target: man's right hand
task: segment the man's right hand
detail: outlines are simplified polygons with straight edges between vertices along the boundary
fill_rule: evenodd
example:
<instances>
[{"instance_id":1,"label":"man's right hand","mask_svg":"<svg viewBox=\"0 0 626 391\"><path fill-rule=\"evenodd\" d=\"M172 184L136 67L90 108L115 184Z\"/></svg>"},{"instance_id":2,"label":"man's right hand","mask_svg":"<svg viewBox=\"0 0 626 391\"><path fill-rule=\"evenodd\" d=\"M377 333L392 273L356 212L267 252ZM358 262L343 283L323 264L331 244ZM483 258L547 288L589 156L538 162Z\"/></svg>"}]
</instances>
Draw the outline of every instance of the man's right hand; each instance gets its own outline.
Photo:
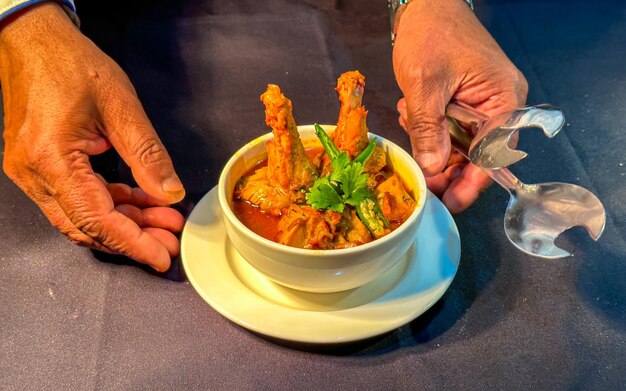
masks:
<instances>
[{"instance_id":1,"label":"man's right hand","mask_svg":"<svg viewBox=\"0 0 626 391\"><path fill-rule=\"evenodd\" d=\"M179 253L179 242L172 232L180 231L184 223L183 216L167 205L183 200L185 191L175 172L169 156L147 117L128 78L119 66L101 51L74 26L59 5L54 2L31 7L5 23L0 30L0 77L4 100L5 122L5 149L3 167L5 172L41 209L51 223L74 242L107 252L126 255L159 271L168 270L172 256ZM106 152L112 145L129 166L140 188L133 189L123 184L109 184L93 171L88 156Z\"/></svg>"},{"instance_id":2,"label":"man's right hand","mask_svg":"<svg viewBox=\"0 0 626 391\"><path fill-rule=\"evenodd\" d=\"M414 1L407 5L401 18L393 54L394 69L398 83L405 97L398 102L399 119L402 126L410 137L414 157L424 172L429 189L441 197L443 202L452 213L462 211L475 201L481 192L491 181L487 174L471 163L450 160L451 146L448 124L445 118L446 107L451 100L460 101L491 117L525 105L528 85L524 77L508 58L490 34L481 24L463 0L439 0L434 1Z\"/></svg>"}]
</instances>

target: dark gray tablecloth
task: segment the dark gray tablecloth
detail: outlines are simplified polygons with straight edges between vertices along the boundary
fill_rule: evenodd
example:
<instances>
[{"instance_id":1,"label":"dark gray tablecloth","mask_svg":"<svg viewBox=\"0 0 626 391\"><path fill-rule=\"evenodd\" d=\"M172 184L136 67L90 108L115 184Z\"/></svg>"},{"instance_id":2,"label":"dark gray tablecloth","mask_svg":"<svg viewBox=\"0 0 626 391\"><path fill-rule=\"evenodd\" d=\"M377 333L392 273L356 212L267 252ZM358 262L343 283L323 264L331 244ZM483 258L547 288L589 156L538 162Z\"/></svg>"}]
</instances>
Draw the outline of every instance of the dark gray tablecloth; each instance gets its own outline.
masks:
<instances>
[{"instance_id":1,"label":"dark gray tablecloth","mask_svg":"<svg viewBox=\"0 0 626 391\"><path fill-rule=\"evenodd\" d=\"M0 179L0 389L136 390L194 389L623 389L626 385L626 131L626 8L621 1L561 1L477 1L477 14L529 80L531 103L551 102L560 105L568 115L567 128L553 140L544 139L538 132L525 132L521 142L530 157L513 169L525 182L562 181L580 184L594 191L604 201L608 215L606 230L598 244L591 241L581 228L564 235L560 243L575 253L571 259L548 261L531 258L513 249L503 234L502 218L509 195L494 186L469 210L455 217L463 241L459 273L442 300L420 318L386 335L363 342L336 347L287 345L256 336L224 319L196 294L177 264L163 277L126 261L103 257L69 243L51 227L41 213L3 174ZM212 188L226 159L247 140L267 131L258 97L268 82L277 83L293 99L298 123L335 122L338 108L333 87L339 72L358 68L368 77L365 99L370 130L410 147L397 122L395 106L399 93L392 74L385 2L313 0L301 1L241 2L141 1L83 4L83 29L128 71L149 115L171 153L190 196L180 207L188 212L204 193ZM107 176L127 181L129 172L110 154L97 162Z\"/></svg>"}]
</instances>

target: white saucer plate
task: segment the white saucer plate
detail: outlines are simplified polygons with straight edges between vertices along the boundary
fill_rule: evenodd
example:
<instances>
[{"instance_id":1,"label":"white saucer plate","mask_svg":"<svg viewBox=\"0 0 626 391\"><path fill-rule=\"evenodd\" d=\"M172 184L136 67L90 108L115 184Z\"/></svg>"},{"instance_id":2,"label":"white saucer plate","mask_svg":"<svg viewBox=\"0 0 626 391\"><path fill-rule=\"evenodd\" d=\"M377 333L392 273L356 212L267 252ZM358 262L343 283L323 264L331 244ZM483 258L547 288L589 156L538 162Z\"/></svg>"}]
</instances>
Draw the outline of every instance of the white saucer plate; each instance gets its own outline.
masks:
<instances>
[{"instance_id":1,"label":"white saucer plate","mask_svg":"<svg viewBox=\"0 0 626 391\"><path fill-rule=\"evenodd\" d=\"M381 277L361 287L344 292L320 294L304 292L284 287L271 281L251 266L236 250L226 236L218 201L216 187L201 199L189 217L182 234L181 245L182 262L189 281L202 298L218 312L235 323L257 333L284 340L308 343L340 343L360 340L385 333L412 321L438 301L449 287L458 269L460 257L460 240L458 230L449 212L437 198L429 193L421 223L415 234L415 243L400 262Z\"/></svg>"}]
</instances>

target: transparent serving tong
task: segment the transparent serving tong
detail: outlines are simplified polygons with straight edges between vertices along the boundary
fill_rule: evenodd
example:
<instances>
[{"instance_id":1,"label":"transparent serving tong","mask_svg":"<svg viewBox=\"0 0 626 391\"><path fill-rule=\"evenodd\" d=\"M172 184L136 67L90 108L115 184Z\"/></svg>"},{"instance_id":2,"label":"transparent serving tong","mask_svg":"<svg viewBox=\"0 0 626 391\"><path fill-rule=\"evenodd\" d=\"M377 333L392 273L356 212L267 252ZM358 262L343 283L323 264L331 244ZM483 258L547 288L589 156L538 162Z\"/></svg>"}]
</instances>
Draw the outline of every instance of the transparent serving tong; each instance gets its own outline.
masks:
<instances>
[{"instance_id":1,"label":"transparent serving tong","mask_svg":"<svg viewBox=\"0 0 626 391\"><path fill-rule=\"evenodd\" d=\"M467 126L471 126L474 137L467 155L470 161L481 168L494 169L507 167L526 157L527 153L513 148L518 131L522 129L533 128L541 128L547 137L552 138L562 129L565 122L564 113L558 108L548 104L544 104L524 107L492 117L488 117L462 102L453 102L448 105L446 114Z\"/></svg>"},{"instance_id":2,"label":"transparent serving tong","mask_svg":"<svg viewBox=\"0 0 626 391\"><path fill-rule=\"evenodd\" d=\"M546 258L559 258L571 256L569 252L555 245L555 239L567 229L577 226L585 227L592 239L597 240L603 232L606 218L604 207L597 197L587 189L577 185L556 182L535 184L524 184L505 167L524 158L527 154L509 147L512 137L519 129L529 127L540 127L551 138L563 127L564 117L561 111L549 105L525 107L506 114L492 120L477 112L473 108L454 102L448 106L447 112L452 145L473 163L484 169L492 179L506 189L511 194L504 218L504 229L509 240L520 250L531 255ZM459 122L473 126L477 132L474 138L460 126Z\"/></svg>"}]
</instances>

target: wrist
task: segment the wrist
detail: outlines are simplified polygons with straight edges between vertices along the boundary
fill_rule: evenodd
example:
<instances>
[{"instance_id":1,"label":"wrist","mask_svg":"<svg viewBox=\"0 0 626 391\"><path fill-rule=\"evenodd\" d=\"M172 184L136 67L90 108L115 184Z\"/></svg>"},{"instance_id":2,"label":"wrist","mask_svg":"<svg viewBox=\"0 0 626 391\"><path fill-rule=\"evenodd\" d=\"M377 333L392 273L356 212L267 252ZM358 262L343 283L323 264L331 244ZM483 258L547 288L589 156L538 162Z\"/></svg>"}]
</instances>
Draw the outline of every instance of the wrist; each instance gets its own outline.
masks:
<instances>
[{"instance_id":1,"label":"wrist","mask_svg":"<svg viewBox=\"0 0 626 391\"><path fill-rule=\"evenodd\" d=\"M76 13L76 8L74 4L74 0L0 0L0 29L20 15L31 9L35 6L50 2L58 3L77 27L81 24Z\"/></svg>"},{"instance_id":2,"label":"wrist","mask_svg":"<svg viewBox=\"0 0 626 391\"><path fill-rule=\"evenodd\" d=\"M423 0L388 0L388 4L390 21L392 46L395 42L395 38L399 30L400 22L406 10L410 9L409 14L422 13L430 14L437 9L442 9L451 14L452 14L460 7L465 8L464 11L468 10L473 11L473 0L439 0L434 2Z\"/></svg>"},{"instance_id":3,"label":"wrist","mask_svg":"<svg viewBox=\"0 0 626 391\"><path fill-rule=\"evenodd\" d=\"M40 49L51 52L53 43L56 39L65 40L69 39L75 34L79 32L60 4L53 2L46 2L33 5L17 12L4 20L0 32L0 67L4 70L8 62L13 58L27 58L40 55ZM44 58L35 61L44 61Z\"/></svg>"},{"instance_id":4,"label":"wrist","mask_svg":"<svg viewBox=\"0 0 626 391\"><path fill-rule=\"evenodd\" d=\"M62 28L67 29L75 29L72 21L63 8L61 4L52 1L48 2L37 3L19 10L5 18L0 25L0 44L3 50L8 46L14 46L19 43L23 43L25 47L32 43L30 39L42 34L47 34Z\"/></svg>"}]
</instances>

